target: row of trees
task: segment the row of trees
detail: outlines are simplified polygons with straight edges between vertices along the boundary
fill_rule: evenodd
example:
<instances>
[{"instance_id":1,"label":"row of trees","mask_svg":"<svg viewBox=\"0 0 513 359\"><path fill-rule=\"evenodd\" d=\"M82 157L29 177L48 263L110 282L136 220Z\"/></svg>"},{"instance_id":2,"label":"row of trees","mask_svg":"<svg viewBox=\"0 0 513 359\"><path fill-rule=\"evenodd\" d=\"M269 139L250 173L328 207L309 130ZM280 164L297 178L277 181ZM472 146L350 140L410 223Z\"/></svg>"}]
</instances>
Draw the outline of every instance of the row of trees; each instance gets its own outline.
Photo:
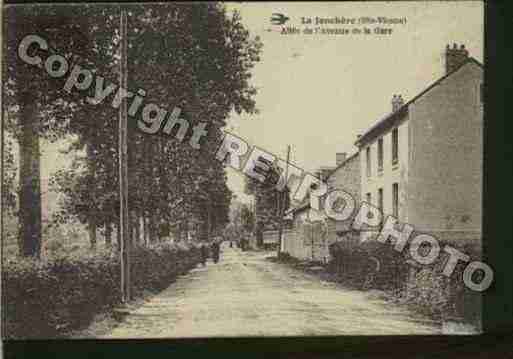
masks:
<instances>
[{"instance_id":1,"label":"row of trees","mask_svg":"<svg viewBox=\"0 0 513 359\"><path fill-rule=\"evenodd\" d=\"M128 5L128 90L145 89L144 103L153 103L169 110L178 106L191 125L206 121L208 133L201 141L201 149L195 149L187 144L189 138L177 139L175 133L148 135L137 130L136 121L141 111L129 118L128 161L129 206L133 239L140 242L155 241L173 231L184 234L195 222L203 237L227 224L230 198L223 164L215 160L215 152L223 134L222 128L231 111L252 113L256 111L254 97L256 91L249 83L251 69L259 59L261 41L250 37L237 13L228 14L224 6L217 3ZM39 257L41 249L41 193L39 140L43 138L54 140L67 137L73 140L67 151L76 155L71 167L56 173L50 184L62 194L61 210L55 217L56 223L65 223L75 218L88 226L92 246L96 246L96 232L101 230L108 245L112 240L112 233L119 224L118 169L118 110L111 106L113 94L99 105L92 105L86 101L87 96L94 96L95 83L86 91L62 91L67 75L60 79L50 78L43 69L25 63L17 57L17 47L21 39L28 34L36 34L48 40L51 49L68 59L71 69L75 63L86 68L117 84L119 64L119 6L83 5L85 6L27 7L7 8L5 14L4 65L4 90L9 101L4 105L9 113L6 129L19 142L20 154L19 208L17 212L20 224L21 255Z\"/></svg>"},{"instance_id":2,"label":"row of trees","mask_svg":"<svg viewBox=\"0 0 513 359\"><path fill-rule=\"evenodd\" d=\"M230 224L226 228L225 233L227 237L236 240L241 238L253 232L255 228L255 215L250 205L249 204L240 202L235 199L231 204L230 219Z\"/></svg>"}]
</instances>

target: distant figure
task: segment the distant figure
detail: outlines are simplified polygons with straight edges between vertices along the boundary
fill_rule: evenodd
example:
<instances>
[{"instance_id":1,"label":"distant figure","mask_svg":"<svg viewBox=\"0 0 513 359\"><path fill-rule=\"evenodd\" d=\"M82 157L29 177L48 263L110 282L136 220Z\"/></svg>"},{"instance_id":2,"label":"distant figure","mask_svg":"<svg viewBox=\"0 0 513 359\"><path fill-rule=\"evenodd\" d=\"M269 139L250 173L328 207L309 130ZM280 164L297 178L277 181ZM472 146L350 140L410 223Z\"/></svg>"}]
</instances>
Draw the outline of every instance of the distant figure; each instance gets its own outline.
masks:
<instances>
[{"instance_id":1,"label":"distant figure","mask_svg":"<svg viewBox=\"0 0 513 359\"><path fill-rule=\"evenodd\" d=\"M214 240L211 247L212 251L212 255L214 263L218 263L220 255L220 244L218 240Z\"/></svg>"},{"instance_id":2,"label":"distant figure","mask_svg":"<svg viewBox=\"0 0 513 359\"><path fill-rule=\"evenodd\" d=\"M206 243L202 243L201 248L200 246L201 256L201 261L203 266L206 266L206 262L208 257L208 248Z\"/></svg>"}]
</instances>

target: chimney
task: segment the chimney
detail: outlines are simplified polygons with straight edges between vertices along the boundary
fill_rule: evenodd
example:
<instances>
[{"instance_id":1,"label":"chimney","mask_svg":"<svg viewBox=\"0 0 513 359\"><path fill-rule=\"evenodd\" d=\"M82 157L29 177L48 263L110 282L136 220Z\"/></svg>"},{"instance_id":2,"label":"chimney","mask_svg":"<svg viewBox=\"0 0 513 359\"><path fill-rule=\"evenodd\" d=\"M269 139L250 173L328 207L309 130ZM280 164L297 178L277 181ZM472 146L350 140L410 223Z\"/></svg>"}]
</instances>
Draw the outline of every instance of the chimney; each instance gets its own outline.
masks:
<instances>
[{"instance_id":1,"label":"chimney","mask_svg":"<svg viewBox=\"0 0 513 359\"><path fill-rule=\"evenodd\" d=\"M458 48L458 44L454 43L452 48L447 44L445 56L446 55L445 62L446 60L446 73L449 73L453 71L463 64L468 58L468 52L463 44Z\"/></svg>"},{"instance_id":2,"label":"chimney","mask_svg":"<svg viewBox=\"0 0 513 359\"><path fill-rule=\"evenodd\" d=\"M326 179L327 179L329 175L332 170L332 168L330 167L326 168L322 168L321 171L321 180L326 181Z\"/></svg>"},{"instance_id":3,"label":"chimney","mask_svg":"<svg viewBox=\"0 0 513 359\"><path fill-rule=\"evenodd\" d=\"M394 112L404 105L404 101L401 95L393 95L392 102L392 112Z\"/></svg>"},{"instance_id":4,"label":"chimney","mask_svg":"<svg viewBox=\"0 0 513 359\"><path fill-rule=\"evenodd\" d=\"M343 153L336 153L336 166L338 166L344 162L346 160L347 154L346 152L341 152Z\"/></svg>"},{"instance_id":5,"label":"chimney","mask_svg":"<svg viewBox=\"0 0 513 359\"><path fill-rule=\"evenodd\" d=\"M321 166L314 172L314 176L324 182L330 173L334 168L335 167L327 166Z\"/></svg>"}]
</instances>

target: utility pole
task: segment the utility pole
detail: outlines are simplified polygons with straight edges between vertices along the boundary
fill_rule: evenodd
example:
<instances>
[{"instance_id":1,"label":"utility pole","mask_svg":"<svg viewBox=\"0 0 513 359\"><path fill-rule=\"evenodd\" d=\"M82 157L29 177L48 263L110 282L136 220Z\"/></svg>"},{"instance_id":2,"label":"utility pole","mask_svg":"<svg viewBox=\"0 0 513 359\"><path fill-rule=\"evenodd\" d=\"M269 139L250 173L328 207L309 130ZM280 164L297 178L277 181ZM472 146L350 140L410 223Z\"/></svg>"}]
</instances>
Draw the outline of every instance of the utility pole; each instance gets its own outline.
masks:
<instances>
[{"instance_id":1,"label":"utility pole","mask_svg":"<svg viewBox=\"0 0 513 359\"><path fill-rule=\"evenodd\" d=\"M128 155L127 142L128 134L127 105L126 98L123 98L120 105L119 112L119 149L118 153L119 167L120 220L120 243L121 285L122 303L129 303L131 296L130 260L131 238L129 230L128 189ZM127 89L127 15L125 10L122 10L120 21L120 84L121 89Z\"/></svg>"},{"instance_id":2,"label":"utility pole","mask_svg":"<svg viewBox=\"0 0 513 359\"><path fill-rule=\"evenodd\" d=\"M256 197L257 195L255 190L255 193L252 200L253 222L252 230L249 234L249 237L248 242L250 239L254 239L253 243L256 243L255 246L258 246L257 237L257 209L256 202L257 204Z\"/></svg>"},{"instance_id":3,"label":"utility pole","mask_svg":"<svg viewBox=\"0 0 513 359\"><path fill-rule=\"evenodd\" d=\"M279 204L279 221L278 244L278 252L277 250L278 257L280 256L282 244L283 224L283 219L285 212L286 199L287 193L288 171L289 164L290 158L290 151L291 149L289 144L287 147L286 163L285 170L285 185L282 191L278 196Z\"/></svg>"},{"instance_id":4,"label":"utility pole","mask_svg":"<svg viewBox=\"0 0 513 359\"><path fill-rule=\"evenodd\" d=\"M212 238L211 237L211 215L210 202L207 206L207 239L209 242Z\"/></svg>"}]
</instances>

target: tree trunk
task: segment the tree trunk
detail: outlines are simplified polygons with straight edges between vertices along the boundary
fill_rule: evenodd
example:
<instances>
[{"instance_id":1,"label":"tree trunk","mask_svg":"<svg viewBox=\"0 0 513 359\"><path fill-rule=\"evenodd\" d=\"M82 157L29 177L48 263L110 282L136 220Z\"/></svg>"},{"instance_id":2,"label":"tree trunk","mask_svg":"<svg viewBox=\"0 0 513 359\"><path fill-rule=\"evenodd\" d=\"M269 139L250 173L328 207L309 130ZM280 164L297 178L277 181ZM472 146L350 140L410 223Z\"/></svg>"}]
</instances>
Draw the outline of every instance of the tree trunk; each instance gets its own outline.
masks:
<instances>
[{"instance_id":1,"label":"tree trunk","mask_svg":"<svg viewBox=\"0 0 513 359\"><path fill-rule=\"evenodd\" d=\"M112 227L110 223L106 223L105 226L105 245L107 248L111 248L112 246Z\"/></svg>"},{"instance_id":2,"label":"tree trunk","mask_svg":"<svg viewBox=\"0 0 513 359\"><path fill-rule=\"evenodd\" d=\"M157 233L156 228L155 219L153 214L150 214L148 219L149 235L149 241L152 243L156 241Z\"/></svg>"},{"instance_id":3,"label":"tree trunk","mask_svg":"<svg viewBox=\"0 0 513 359\"><path fill-rule=\"evenodd\" d=\"M142 220L143 220L144 236L144 241L145 245L148 245L150 242L149 223L149 218L143 215Z\"/></svg>"},{"instance_id":4,"label":"tree trunk","mask_svg":"<svg viewBox=\"0 0 513 359\"><path fill-rule=\"evenodd\" d=\"M139 221L141 230L141 234L140 241L141 245L146 245L146 230L144 214L141 214Z\"/></svg>"},{"instance_id":5,"label":"tree trunk","mask_svg":"<svg viewBox=\"0 0 513 359\"><path fill-rule=\"evenodd\" d=\"M20 167L19 177L20 181L19 204L19 234L22 245L20 251L22 256L28 256L39 258L41 253L42 229L41 191L40 174L39 131L39 120L36 116L37 112L36 100L29 95L24 94L21 108L21 136L19 145Z\"/></svg>"},{"instance_id":6,"label":"tree trunk","mask_svg":"<svg viewBox=\"0 0 513 359\"><path fill-rule=\"evenodd\" d=\"M210 240L211 238L211 227L212 229L211 220L211 210L210 205L207 204L207 239Z\"/></svg>"},{"instance_id":7,"label":"tree trunk","mask_svg":"<svg viewBox=\"0 0 513 359\"><path fill-rule=\"evenodd\" d=\"M141 246L145 245L144 218L139 212L137 215L137 222L139 229L140 232L139 237L139 243Z\"/></svg>"},{"instance_id":8,"label":"tree trunk","mask_svg":"<svg viewBox=\"0 0 513 359\"><path fill-rule=\"evenodd\" d=\"M206 217L207 217L206 214L203 214L201 220L201 222L199 228L199 232L200 236L199 236L201 241L205 241L208 240L208 225Z\"/></svg>"},{"instance_id":9,"label":"tree trunk","mask_svg":"<svg viewBox=\"0 0 513 359\"><path fill-rule=\"evenodd\" d=\"M121 247L121 238L120 227L119 220L116 224L116 238L117 250L120 251Z\"/></svg>"},{"instance_id":10,"label":"tree trunk","mask_svg":"<svg viewBox=\"0 0 513 359\"><path fill-rule=\"evenodd\" d=\"M96 232L97 228L96 213L95 209L91 208L89 215L88 222L88 230L90 242L91 249L95 249L97 244L97 234ZM89 173L95 176L97 167L96 164L96 156L95 156L93 144L88 144L86 147L87 162Z\"/></svg>"},{"instance_id":11,"label":"tree trunk","mask_svg":"<svg viewBox=\"0 0 513 359\"><path fill-rule=\"evenodd\" d=\"M88 223L88 232L89 236L90 244L91 249L96 249L97 241L97 226L95 221L94 218L90 218L89 222Z\"/></svg>"},{"instance_id":12,"label":"tree trunk","mask_svg":"<svg viewBox=\"0 0 513 359\"><path fill-rule=\"evenodd\" d=\"M255 232L257 245L259 248L263 247L263 227L261 223L258 223L256 227L256 231Z\"/></svg>"},{"instance_id":13,"label":"tree trunk","mask_svg":"<svg viewBox=\"0 0 513 359\"><path fill-rule=\"evenodd\" d=\"M189 222L187 216L184 220L184 237L186 242L188 241L189 237Z\"/></svg>"},{"instance_id":14,"label":"tree trunk","mask_svg":"<svg viewBox=\"0 0 513 359\"><path fill-rule=\"evenodd\" d=\"M140 244L141 233L140 228L140 224L139 217L136 211L134 211L133 214L133 226L134 238L133 243L136 244Z\"/></svg>"}]
</instances>

